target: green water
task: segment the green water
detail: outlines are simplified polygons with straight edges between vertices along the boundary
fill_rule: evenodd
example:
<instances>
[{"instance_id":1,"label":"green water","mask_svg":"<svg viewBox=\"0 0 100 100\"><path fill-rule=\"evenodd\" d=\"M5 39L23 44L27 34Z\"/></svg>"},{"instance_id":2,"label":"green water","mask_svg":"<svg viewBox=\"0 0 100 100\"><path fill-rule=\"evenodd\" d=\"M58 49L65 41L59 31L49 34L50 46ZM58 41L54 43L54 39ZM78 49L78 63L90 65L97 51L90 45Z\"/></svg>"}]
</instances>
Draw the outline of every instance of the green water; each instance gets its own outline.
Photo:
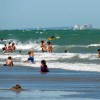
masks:
<instances>
[{"instance_id":1,"label":"green water","mask_svg":"<svg viewBox=\"0 0 100 100\"><path fill-rule=\"evenodd\" d=\"M63 30L59 31L41 31L43 30L39 31L27 31L15 30L11 30L13 31L9 30L10 31L5 30L6 31L0 31L0 37L4 39L17 39L17 40L25 42L26 41L40 39L40 38L47 39L49 37L54 36L58 36L62 37L58 40L56 39L52 41L56 44L63 45L70 45L68 44L73 45L73 44L80 45L78 44L82 45L80 44L84 45L87 44L100 43L100 30L90 30L76 31L70 30L66 31L68 30L62 31ZM42 32L44 33L41 33ZM11 34L13 35L10 35Z\"/></svg>"},{"instance_id":2,"label":"green water","mask_svg":"<svg viewBox=\"0 0 100 100\"><path fill-rule=\"evenodd\" d=\"M69 50L71 52L86 52L90 53L92 52L96 52L99 47L100 41L100 30L84 30L80 31L76 30L57 30L59 31L49 30L45 31L41 30L3 30L5 31L0 31L0 38L4 38L2 39L10 41L8 40L11 39L15 40L19 42L19 41L23 43L28 43L29 41L33 42L34 41L41 42L39 41L44 40L48 41L48 38L54 36L55 38L55 39L50 42L54 45L60 46L58 49L57 46L54 50L54 52L64 52L62 51L66 49ZM92 44L98 44L95 46L90 46L88 45L91 45ZM58 39L55 37L61 37ZM89 46L90 47L86 47L88 46Z\"/></svg>"}]
</instances>

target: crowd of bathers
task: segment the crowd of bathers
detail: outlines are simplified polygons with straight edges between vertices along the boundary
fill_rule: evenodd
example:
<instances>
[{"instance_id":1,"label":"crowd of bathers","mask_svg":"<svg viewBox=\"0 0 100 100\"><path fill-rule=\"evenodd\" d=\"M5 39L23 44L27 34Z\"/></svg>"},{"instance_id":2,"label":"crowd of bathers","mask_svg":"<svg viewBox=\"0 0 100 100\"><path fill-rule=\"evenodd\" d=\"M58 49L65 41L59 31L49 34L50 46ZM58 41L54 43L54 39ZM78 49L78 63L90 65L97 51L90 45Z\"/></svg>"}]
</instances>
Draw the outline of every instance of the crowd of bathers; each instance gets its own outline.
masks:
<instances>
[{"instance_id":1,"label":"crowd of bathers","mask_svg":"<svg viewBox=\"0 0 100 100\"><path fill-rule=\"evenodd\" d=\"M3 48L2 47L3 53L11 52L11 53L15 51L16 49L15 43L8 42L7 46L6 43ZM52 52L53 49L51 43L48 41L46 44L45 41L41 41L41 48L42 52ZM49 72L49 69L48 68L45 60L42 60L41 63L40 68L40 72L45 73L45 72ZM35 63L34 58L34 51L29 51L28 54L29 57L28 58L25 62L24 60L24 63L27 62ZM7 61L5 62L7 63L2 66L14 66L12 57L8 57ZM21 53L21 51L18 52Z\"/></svg>"},{"instance_id":2,"label":"crowd of bathers","mask_svg":"<svg viewBox=\"0 0 100 100\"><path fill-rule=\"evenodd\" d=\"M14 52L16 49L15 43L10 44L12 43L10 41L7 45L6 43L2 49L3 53L12 52Z\"/></svg>"}]
</instances>

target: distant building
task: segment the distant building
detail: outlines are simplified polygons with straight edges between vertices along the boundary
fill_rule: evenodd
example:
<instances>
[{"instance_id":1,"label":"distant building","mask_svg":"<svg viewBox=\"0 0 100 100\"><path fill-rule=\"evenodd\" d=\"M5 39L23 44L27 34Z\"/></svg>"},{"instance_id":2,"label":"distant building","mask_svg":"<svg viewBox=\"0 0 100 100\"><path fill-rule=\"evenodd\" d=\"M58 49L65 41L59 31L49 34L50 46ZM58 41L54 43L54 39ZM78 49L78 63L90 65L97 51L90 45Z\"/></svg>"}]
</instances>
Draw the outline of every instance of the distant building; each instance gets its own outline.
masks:
<instances>
[{"instance_id":1,"label":"distant building","mask_svg":"<svg viewBox=\"0 0 100 100\"><path fill-rule=\"evenodd\" d=\"M87 24L85 25L76 25L74 26L74 30L91 30L92 28L92 24Z\"/></svg>"},{"instance_id":2,"label":"distant building","mask_svg":"<svg viewBox=\"0 0 100 100\"><path fill-rule=\"evenodd\" d=\"M80 25L75 25L74 28L74 30L80 30Z\"/></svg>"}]
</instances>

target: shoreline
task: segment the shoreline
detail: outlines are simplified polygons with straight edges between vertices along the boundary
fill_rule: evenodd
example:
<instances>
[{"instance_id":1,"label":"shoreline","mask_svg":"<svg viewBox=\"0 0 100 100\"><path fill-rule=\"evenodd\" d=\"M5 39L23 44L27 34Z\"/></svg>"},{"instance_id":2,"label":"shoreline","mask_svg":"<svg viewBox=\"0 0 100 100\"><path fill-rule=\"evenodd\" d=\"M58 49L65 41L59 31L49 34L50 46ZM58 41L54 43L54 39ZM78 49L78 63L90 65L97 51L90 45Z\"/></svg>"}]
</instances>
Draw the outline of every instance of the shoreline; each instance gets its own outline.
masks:
<instances>
[{"instance_id":1,"label":"shoreline","mask_svg":"<svg viewBox=\"0 0 100 100\"><path fill-rule=\"evenodd\" d=\"M36 99L42 96L43 98L43 100L47 100L46 98L50 97L52 99L56 97L60 99L57 100L59 100L63 99L64 100L67 98L72 98L72 100L75 98L77 98L77 100L81 100L82 98L89 98L92 100L94 97L94 100L97 98L99 98L100 100L100 95L98 94L100 91L100 73L96 72L89 72L71 71L59 69L50 69L50 72L46 74L42 74L39 72L39 68L25 67L19 66L21 67L14 67L10 68L4 67L5 68L0 67L0 98L8 98L7 100L12 100L10 99L14 98L14 100L21 100L27 98L31 98L28 100L33 100L34 96ZM26 90L27 91L14 92L16 91L6 90L8 89L15 85L15 84L19 84L23 87L22 88ZM18 95L16 98L16 94ZM89 95L92 94L94 95ZM5 96L4 94L5 92ZM84 93L84 97L83 96Z\"/></svg>"}]
</instances>

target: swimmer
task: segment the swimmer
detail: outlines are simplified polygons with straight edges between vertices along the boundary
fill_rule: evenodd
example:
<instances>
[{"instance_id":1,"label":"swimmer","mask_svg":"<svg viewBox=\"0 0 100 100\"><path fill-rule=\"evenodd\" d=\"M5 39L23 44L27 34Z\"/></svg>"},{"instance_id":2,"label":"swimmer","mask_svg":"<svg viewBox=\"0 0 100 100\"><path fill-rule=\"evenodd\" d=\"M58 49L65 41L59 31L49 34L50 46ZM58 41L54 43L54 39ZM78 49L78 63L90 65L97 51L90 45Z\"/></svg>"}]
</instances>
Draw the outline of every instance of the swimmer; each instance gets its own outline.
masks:
<instances>
[{"instance_id":1,"label":"swimmer","mask_svg":"<svg viewBox=\"0 0 100 100\"><path fill-rule=\"evenodd\" d=\"M7 52L7 48L6 43L2 49L4 54L5 53Z\"/></svg>"},{"instance_id":2,"label":"swimmer","mask_svg":"<svg viewBox=\"0 0 100 100\"><path fill-rule=\"evenodd\" d=\"M13 62L11 57L8 57L8 59L6 63L6 64L3 65L5 66L13 66Z\"/></svg>"},{"instance_id":3,"label":"swimmer","mask_svg":"<svg viewBox=\"0 0 100 100\"><path fill-rule=\"evenodd\" d=\"M14 85L11 89L10 87L10 90L15 91L23 91L24 89L18 84L17 83L15 87Z\"/></svg>"},{"instance_id":4,"label":"swimmer","mask_svg":"<svg viewBox=\"0 0 100 100\"><path fill-rule=\"evenodd\" d=\"M19 54L22 54L22 51L19 51Z\"/></svg>"},{"instance_id":5,"label":"swimmer","mask_svg":"<svg viewBox=\"0 0 100 100\"><path fill-rule=\"evenodd\" d=\"M48 43L48 49L47 50L48 52L52 52L53 49L51 44L48 40L47 45Z\"/></svg>"},{"instance_id":6,"label":"swimmer","mask_svg":"<svg viewBox=\"0 0 100 100\"><path fill-rule=\"evenodd\" d=\"M98 56L100 59L100 49L98 49Z\"/></svg>"},{"instance_id":7,"label":"swimmer","mask_svg":"<svg viewBox=\"0 0 100 100\"><path fill-rule=\"evenodd\" d=\"M29 58L25 61L24 62L32 61L30 62L34 63L34 51L30 51L28 52Z\"/></svg>"},{"instance_id":8,"label":"swimmer","mask_svg":"<svg viewBox=\"0 0 100 100\"><path fill-rule=\"evenodd\" d=\"M54 37L53 35L51 38L52 40L56 38Z\"/></svg>"},{"instance_id":9,"label":"swimmer","mask_svg":"<svg viewBox=\"0 0 100 100\"><path fill-rule=\"evenodd\" d=\"M0 41L1 42L4 40L1 38Z\"/></svg>"},{"instance_id":10,"label":"swimmer","mask_svg":"<svg viewBox=\"0 0 100 100\"><path fill-rule=\"evenodd\" d=\"M42 73L49 72L49 70L46 64L46 61L44 60L41 61L40 72Z\"/></svg>"},{"instance_id":11,"label":"swimmer","mask_svg":"<svg viewBox=\"0 0 100 100\"><path fill-rule=\"evenodd\" d=\"M64 53L67 53L67 50L65 50Z\"/></svg>"},{"instance_id":12,"label":"swimmer","mask_svg":"<svg viewBox=\"0 0 100 100\"><path fill-rule=\"evenodd\" d=\"M16 50L15 43L13 43L12 46L12 51L15 51Z\"/></svg>"},{"instance_id":13,"label":"swimmer","mask_svg":"<svg viewBox=\"0 0 100 100\"><path fill-rule=\"evenodd\" d=\"M41 41L41 44L42 52L47 52L47 47L45 42L43 41Z\"/></svg>"},{"instance_id":14,"label":"swimmer","mask_svg":"<svg viewBox=\"0 0 100 100\"><path fill-rule=\"evenodd\" d=\"M11 43L10 41L8 44L8 52L12 52L12 48Z\"/></svg>"}]
</instances>

